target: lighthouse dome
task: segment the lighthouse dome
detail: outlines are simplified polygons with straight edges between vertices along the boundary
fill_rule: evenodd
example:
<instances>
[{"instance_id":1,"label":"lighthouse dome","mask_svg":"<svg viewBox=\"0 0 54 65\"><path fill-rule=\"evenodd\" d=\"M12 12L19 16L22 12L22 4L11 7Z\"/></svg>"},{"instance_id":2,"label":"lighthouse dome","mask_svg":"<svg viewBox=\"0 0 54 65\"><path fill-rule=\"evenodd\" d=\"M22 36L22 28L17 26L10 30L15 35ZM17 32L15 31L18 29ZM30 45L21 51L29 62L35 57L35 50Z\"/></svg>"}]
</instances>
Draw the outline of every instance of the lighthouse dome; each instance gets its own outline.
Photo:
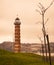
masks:
<instances>
[{"instance_id":1,"label":"lighthouse dome","mask_svg":"<svg viewBox=\"0 0 54 65\"><path fill-rule=\"evenodd\" d=\"M14 24L17 25L21 24L20 19L17 17L15 20Z\"/></svg>"},{"instance_id":2,"label":"lighthouse dome","mask_svg":"<svg viewBox=\"0 0 54 65\"><path fill-rule=\"evenodd\" d=\"M18 17L14 20L20 20Z\"/></svg>"}]
</instances>

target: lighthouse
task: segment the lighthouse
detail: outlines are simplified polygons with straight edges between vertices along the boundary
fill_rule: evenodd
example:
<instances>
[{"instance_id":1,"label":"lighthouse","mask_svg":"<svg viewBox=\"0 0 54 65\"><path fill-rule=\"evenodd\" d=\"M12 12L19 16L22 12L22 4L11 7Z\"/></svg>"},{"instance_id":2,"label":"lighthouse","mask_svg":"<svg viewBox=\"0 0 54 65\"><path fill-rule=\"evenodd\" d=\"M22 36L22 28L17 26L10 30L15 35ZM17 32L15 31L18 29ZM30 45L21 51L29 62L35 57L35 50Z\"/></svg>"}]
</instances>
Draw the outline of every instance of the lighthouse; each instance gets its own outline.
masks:
<instances>
[{"instance_id":1,"label":"lighthouse","mask_svg":"<svg viewBox=\"0 0 54 65\"><path fill-rule=\"evenodd\" d=\"M21 47L20 38L20 25L21 23L19 18L17 17L15 20L14 24L15 26L15 31L14 35L15 33L15 37L14 48L14 53L16 53L20 52Z\"/></svg>"}]
</instances>

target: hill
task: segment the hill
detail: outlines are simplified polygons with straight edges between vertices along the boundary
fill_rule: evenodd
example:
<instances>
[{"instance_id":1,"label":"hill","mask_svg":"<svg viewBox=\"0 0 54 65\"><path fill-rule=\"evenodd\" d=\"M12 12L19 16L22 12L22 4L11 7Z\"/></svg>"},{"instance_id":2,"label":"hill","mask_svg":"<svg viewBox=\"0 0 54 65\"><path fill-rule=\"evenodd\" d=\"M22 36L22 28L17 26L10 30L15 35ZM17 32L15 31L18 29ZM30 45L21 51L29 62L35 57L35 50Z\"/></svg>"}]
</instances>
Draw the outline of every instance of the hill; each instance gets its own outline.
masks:
<instances>
[{"instance_id":1,"label":"hill","mask_svg":"<svg viewBox=\"0 0 54 65\"><path fill-rule=\"evenodd\" d=\"M17 54L3 50L0 49L0 65L48 65L48 63L46 63L43 61L41 56L35 54L29 53L17 53Z\"/></svg>"}]
</instances>

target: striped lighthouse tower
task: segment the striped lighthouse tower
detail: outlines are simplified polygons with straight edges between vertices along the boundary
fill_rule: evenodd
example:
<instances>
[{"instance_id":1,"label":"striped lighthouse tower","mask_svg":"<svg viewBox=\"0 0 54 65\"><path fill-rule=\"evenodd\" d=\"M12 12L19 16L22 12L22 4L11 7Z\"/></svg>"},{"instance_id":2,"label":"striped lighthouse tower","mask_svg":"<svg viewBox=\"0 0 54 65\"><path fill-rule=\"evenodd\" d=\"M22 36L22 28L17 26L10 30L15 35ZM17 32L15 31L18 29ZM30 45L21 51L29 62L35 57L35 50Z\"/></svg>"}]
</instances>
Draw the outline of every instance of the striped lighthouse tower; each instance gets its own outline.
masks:
<instances>
[{"instance_id":1,"label":"striped lighthouse tower","mask_svg":"<svg viewBox=\"0 0 54 65\"><path fill-rule=\"evenodd\" d=\"M21 23L19 18L17 17L15 20L14 24L15 26L15 36L14 49L15 54L16 53L20 52L21 45L20 42L20 25Z\"/></svg>"}]
</instances>

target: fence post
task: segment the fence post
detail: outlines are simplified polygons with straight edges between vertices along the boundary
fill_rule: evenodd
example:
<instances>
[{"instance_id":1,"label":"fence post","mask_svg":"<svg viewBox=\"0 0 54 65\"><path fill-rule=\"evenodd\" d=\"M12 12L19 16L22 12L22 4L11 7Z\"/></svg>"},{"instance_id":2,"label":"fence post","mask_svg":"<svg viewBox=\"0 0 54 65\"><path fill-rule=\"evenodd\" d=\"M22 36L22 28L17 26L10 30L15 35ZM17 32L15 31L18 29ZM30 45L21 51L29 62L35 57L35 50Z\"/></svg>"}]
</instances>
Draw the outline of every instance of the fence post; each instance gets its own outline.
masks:
<instances>
[{"instance_id":1,"label":"fence post","mask_svg":"<svg viewBox=\"0 0 54 65\"><path fill-rule=\"evenodd\" d=\"M49 57L49 61L50 65L52 65L51 60L51 55L50 48L49 39L48 34L46 35L48 47Z\"/></svg>"}]
</instances>

